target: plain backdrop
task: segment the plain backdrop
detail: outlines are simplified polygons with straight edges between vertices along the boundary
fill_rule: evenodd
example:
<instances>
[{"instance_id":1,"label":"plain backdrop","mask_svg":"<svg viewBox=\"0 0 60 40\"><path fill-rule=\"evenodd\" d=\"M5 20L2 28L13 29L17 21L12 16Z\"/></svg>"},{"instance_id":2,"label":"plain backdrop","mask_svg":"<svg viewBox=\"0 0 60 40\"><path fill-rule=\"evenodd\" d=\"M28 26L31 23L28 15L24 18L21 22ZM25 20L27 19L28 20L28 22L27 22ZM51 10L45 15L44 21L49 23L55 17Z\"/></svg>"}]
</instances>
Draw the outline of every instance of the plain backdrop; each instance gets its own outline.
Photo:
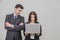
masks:
<instances>
[{"instance_id":1,"label":"plain backdrop","mask_svg":"<svg viewBox=\"0 0 60 40\"><path fill-rule=\"evenodd\" d=\"M8 13L9 14L13 13L13 10L16 4L22 4L24 6L24 10L22 11L21 15L25 17L25 22L27 22L28 16L31 11L35 11L36 12L38 16L38 20L42 26L42 37L41 35L40 40L60 40L60 0L0 0L0 40L5 40L6 34L6 30L4 28L4 23L5 17ZM22 32L22 36L23 40L24 40L23 30Z\"/></svg>"}]
</instances>

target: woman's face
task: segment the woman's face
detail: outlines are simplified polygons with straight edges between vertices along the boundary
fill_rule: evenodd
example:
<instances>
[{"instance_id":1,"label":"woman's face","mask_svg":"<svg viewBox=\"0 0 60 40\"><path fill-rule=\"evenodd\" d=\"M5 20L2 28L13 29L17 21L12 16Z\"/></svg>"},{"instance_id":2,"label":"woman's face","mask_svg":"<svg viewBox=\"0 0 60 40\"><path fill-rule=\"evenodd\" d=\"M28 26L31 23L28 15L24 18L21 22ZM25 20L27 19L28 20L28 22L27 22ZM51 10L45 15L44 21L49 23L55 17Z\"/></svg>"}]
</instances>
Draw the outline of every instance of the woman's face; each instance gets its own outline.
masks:
<instances>
[{"instance_id":1,"label":"woman's face","mask_svg":"<svg viewBox=\"0 0 60 40\"><path fill-rule=\"evenodd\" d=\"M33 21L34 23L35 19L35 15L31 15L31 21Z\"/></svg>"}]
</instances>

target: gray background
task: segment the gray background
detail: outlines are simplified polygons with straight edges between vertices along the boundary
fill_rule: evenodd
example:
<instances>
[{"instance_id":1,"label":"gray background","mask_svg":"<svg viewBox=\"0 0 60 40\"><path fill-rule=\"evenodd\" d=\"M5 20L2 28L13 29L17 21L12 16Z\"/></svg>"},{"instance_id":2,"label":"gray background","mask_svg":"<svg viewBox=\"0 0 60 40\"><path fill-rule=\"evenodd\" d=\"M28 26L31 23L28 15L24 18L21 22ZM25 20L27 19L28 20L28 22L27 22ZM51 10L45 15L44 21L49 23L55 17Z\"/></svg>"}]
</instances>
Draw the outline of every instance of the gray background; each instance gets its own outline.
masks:
<instances>
[{"instance_id":1,"label":"gray background","mask_svg":"<svg viewBox=\"0 0 60 40\"><path fill-rule=\"evenodd\" d=\"M38 20L41 24L42 25L42 36L40 37L41 40L60 40L60 31L59 30L60 30L60 0L0 0L0 40L5 40L5 36L6 36L6 30L4 29L4 19L5 19L6 14L9 14L13 12L14 6L18 3L22 4L24 6L24 9L21 15L25 17L25 21L27 21L28 18L28 15L30 11L34 10L33 11L36 11L37 15L38 15ZM24 37L22 32L22 36L24 40ZM23 32L23 31L22 31Z\"/></svg>"}]
</instances>

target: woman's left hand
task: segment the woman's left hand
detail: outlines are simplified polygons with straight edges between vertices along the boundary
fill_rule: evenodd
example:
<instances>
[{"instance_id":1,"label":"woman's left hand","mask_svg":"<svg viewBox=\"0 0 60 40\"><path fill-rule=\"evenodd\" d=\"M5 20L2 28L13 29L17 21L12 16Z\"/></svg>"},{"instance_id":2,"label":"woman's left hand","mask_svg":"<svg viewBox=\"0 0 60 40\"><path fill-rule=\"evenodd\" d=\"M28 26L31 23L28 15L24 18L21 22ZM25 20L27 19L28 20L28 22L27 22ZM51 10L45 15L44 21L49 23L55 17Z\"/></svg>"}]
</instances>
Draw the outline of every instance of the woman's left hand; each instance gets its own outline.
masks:
<instances>
[{"instance_id":1,"label":"woman's left hand","mask_svg":"<svg viewBox=\"0 0 60 40\"><path fill-rule=\"evenodd\" d=\"M41 34L39 33L35 34L38 36Z\"/></svg>"}]
</instances>

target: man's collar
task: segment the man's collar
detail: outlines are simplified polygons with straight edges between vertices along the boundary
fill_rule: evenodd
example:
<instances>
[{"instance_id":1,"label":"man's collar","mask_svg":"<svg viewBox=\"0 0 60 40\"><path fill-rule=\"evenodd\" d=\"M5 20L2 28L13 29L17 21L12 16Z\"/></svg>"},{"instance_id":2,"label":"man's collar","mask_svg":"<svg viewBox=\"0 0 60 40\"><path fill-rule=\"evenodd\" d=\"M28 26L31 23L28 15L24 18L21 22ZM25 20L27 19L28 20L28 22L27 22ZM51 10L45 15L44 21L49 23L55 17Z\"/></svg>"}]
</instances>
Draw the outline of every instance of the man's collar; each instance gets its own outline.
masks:
<instances>
[{"instance_id":1,"label":"man's collar","mask_svg":"<svg viewBox=\"0 0 60 40\"><path fill-rule=\"evenodd\" d=\"M13 14L15 16L19 16L14 13Z\"/></svg>"}]
</instances>

